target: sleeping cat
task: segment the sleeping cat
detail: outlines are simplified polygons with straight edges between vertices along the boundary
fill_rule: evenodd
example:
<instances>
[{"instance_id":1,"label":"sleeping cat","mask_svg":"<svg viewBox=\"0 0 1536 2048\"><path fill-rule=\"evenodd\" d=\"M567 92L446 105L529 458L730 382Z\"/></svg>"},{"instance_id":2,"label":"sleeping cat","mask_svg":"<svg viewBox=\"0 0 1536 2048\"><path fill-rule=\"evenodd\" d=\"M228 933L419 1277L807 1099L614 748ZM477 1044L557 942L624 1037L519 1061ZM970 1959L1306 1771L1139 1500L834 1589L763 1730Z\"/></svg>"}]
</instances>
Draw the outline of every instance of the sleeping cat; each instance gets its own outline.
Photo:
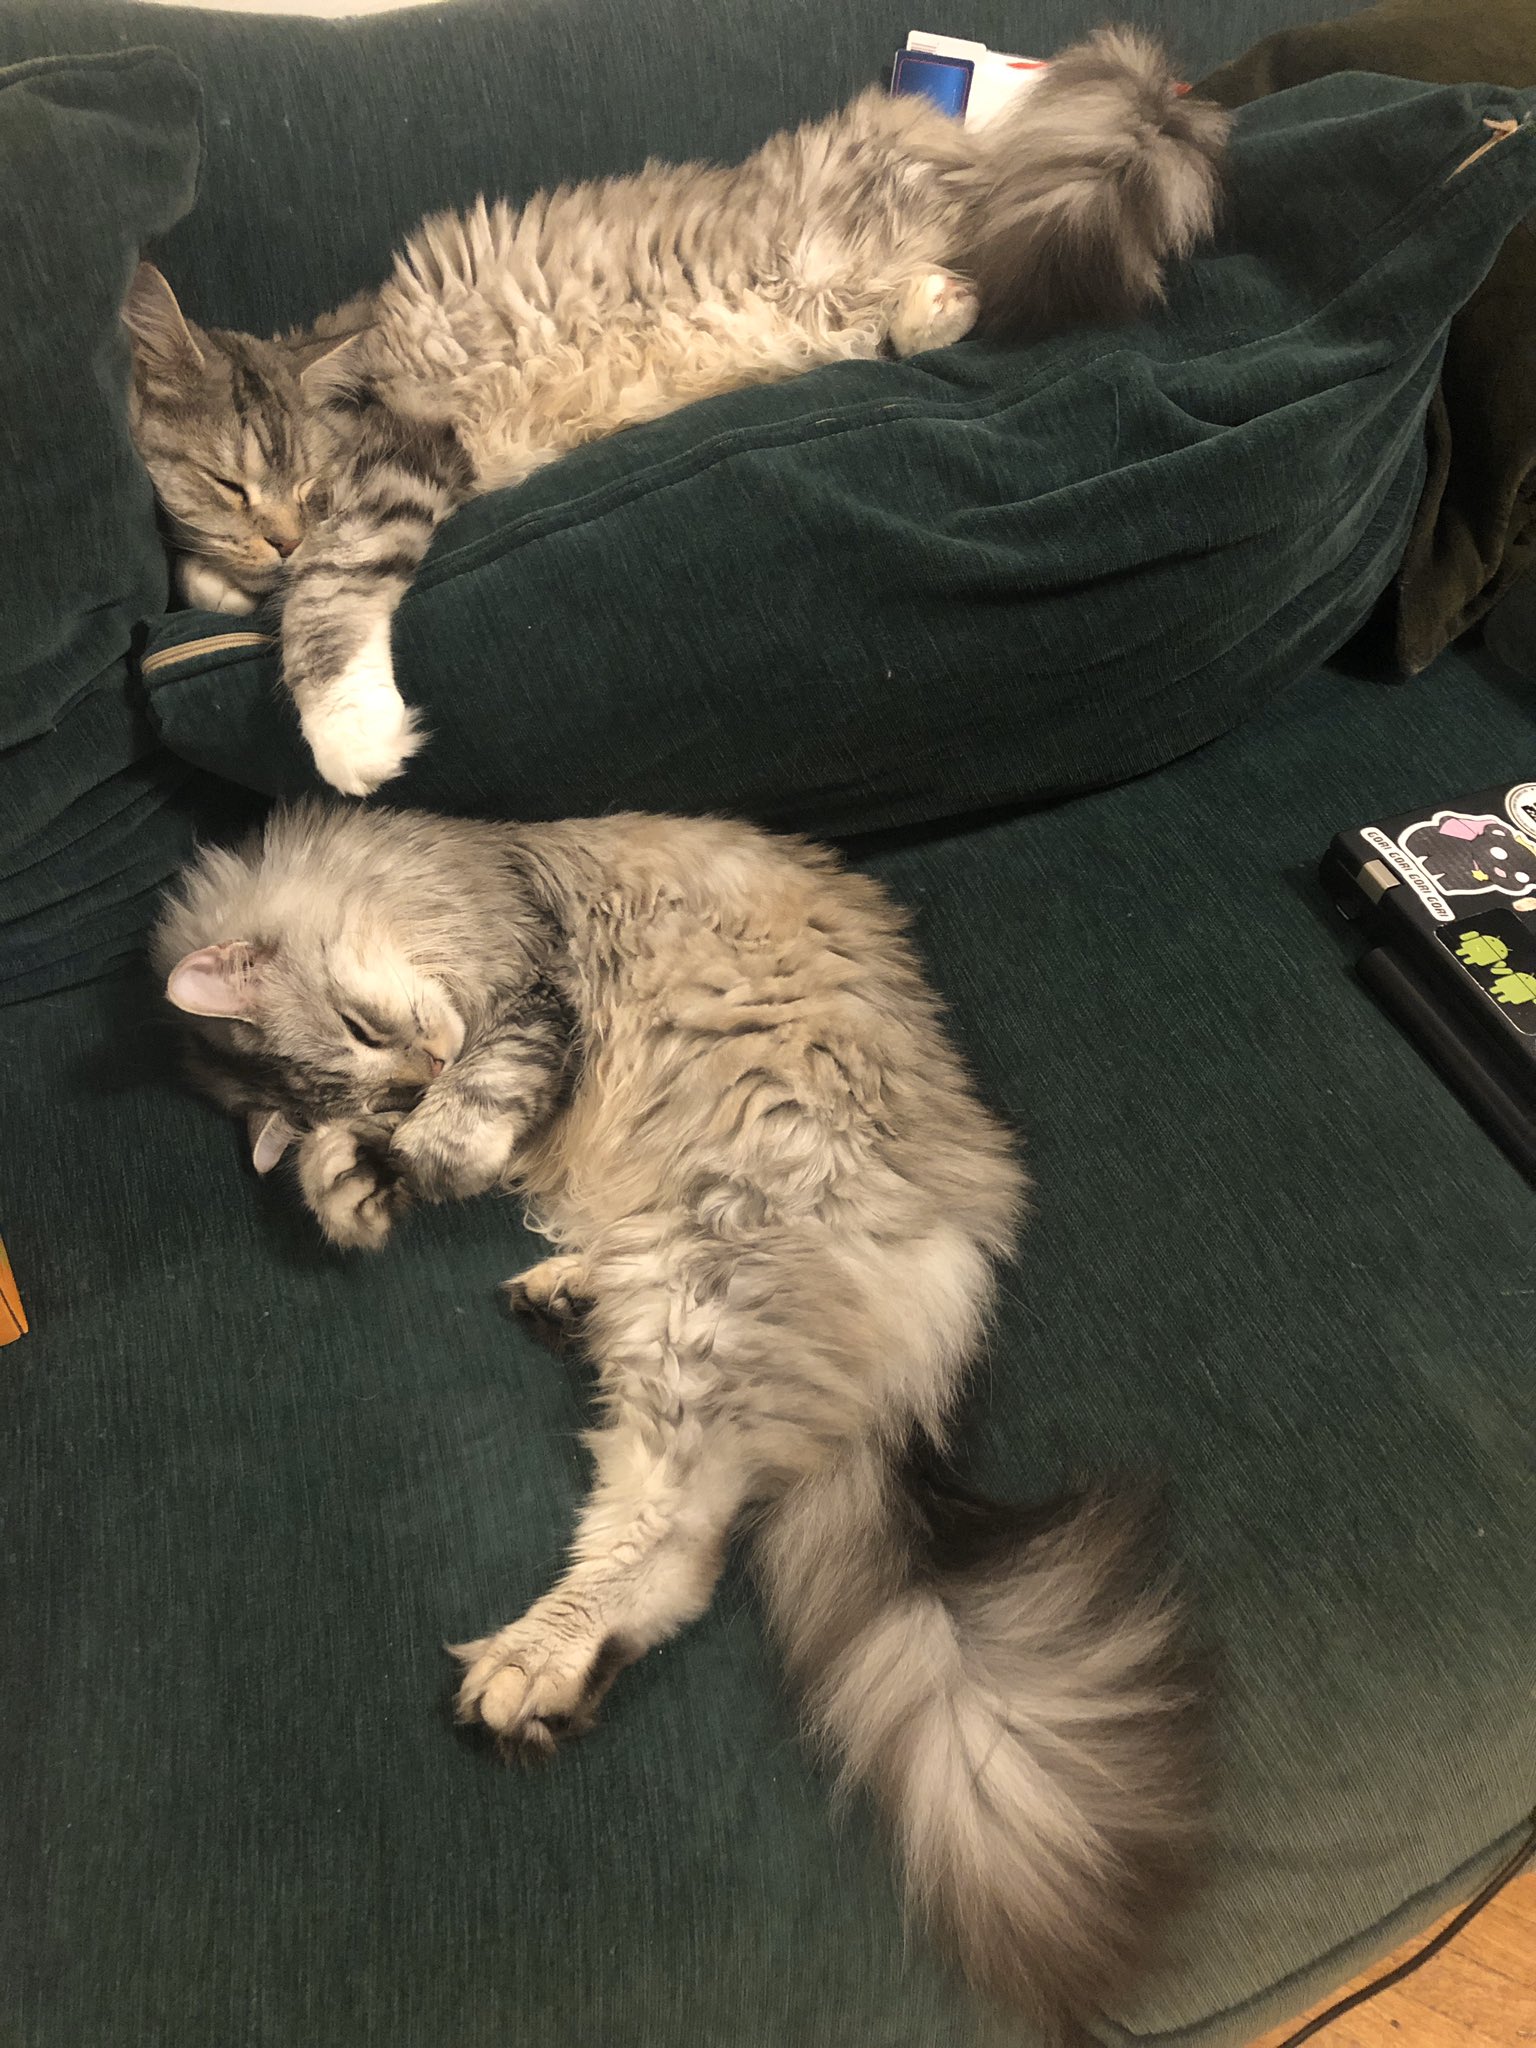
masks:
<instances>
[{"instance_id":1,"label":"sleeping cat","mask_svg":"<svg viewBox=\"0 0 1536 2048\"><path fill-rule=\"evenodd\" d=\"M398 773L422 739L394 684L389 626L438 525L467 498L516 483L569 449L710 395L843 360L940 348L980 323L1001 336L1025 336L1125 315L1160 294L1163 266L1209 229L1226 114L1180 94L1155 46L1131 32L1105 31L1058 57L1041 82L982 130L966 129L922 100L869 91L832 117L774 137L740 167L667 166L428 220L407 242L376 299L354 302L351 338L330 324L274 343L190 325L160 272L141 265L123 311L135 351L132 427L185 560L181 588L198 605L245 610L281 589L283 673L320 775L343 792L365 795Z\"/></svg>"},{"instance_id":2,"label":"sleeping cat","mask_svg":"<svg viewBox=\"0 0 1536 2048\"><path fill-rule=\"evenodd\" d=\"M1192 1690L1181 1672L1174 1607L1143 1578L1136 1516L1101 1493L1031 1518L985 1507L940 1480L951 1415L987 1322L995 1262L1009 1254L1025 1185L1007 1136L976 1098L888 897L824 850L738 825L635 814L521 827L313 803L278 813L238 852L204 851L163 913L153 946L171 1003L186 1015L193 1078L247 1124L258 1172L293 1148L302 1196L336 1245L379 1247L409 1202L515 1189L555 1250L506 1286L514 1306L575 1332L597 1368L602 1419L586 1439L596 1473L565 1574L521 1619L463 1646L459 1714L527 1753L587 1727L615 1674L705 1610L734 1524L748 1521L770 1616L816 1737L874 1794L896 1839L913 1905L947 1937L974 1981L1053 2025L1116 1996L1190 1847L1196 1806Z\"/></svg>"}]
</instances>

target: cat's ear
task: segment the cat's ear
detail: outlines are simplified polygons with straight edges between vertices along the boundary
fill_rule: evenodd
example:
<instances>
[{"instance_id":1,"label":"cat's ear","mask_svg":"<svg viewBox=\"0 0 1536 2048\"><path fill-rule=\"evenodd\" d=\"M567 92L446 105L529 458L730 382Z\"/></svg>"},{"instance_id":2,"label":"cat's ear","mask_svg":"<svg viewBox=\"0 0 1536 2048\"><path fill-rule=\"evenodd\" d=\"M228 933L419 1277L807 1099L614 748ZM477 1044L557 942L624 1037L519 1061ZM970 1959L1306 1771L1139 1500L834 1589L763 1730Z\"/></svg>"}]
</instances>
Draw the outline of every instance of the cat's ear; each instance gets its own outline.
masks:
<instances>
[{"instance_id":1,"label":"cat's ear","mask_svg":"<svg viewBox=\"0 0 1536 2048\"><path fill-rule=\"evenodd\" d=\"M253 1168L258 1175L264 1175L276 1167L291 1144L295 1142L299 1135L279 1112L250 1112L247 1122Z\"/></svg>"},{"instance_id":2,"label":"cat's ear","mask_svg":"<svg viewBox=\"0 0 1536 2048\"><path fill-rule=\"evenodd\" d=\"M187 376L203 369L204 357L167 280L152 263L140 261L122 308L122 318L134 341L138 355L158 368Z\"/></svg>"},{"instance_id":3,"label":"cat's ear","mask_svg":"<svg viewBox=\"0 0 1536 2048\"><path fill-rule=\"evenodd\" d=\"M322 339L299 346L303 360L300 375L300 382L307 397L312 399L341 393L349 382L356 346L362 336L356 332L338 338Z\"/></svg>"},{"instance_id":4,"label":"cat's ear","mask_svg":"<svg viewBox=\"0 0 1536 2048\"><path fill-rule=\"evenodd\" d=\"M205 947L186 954L171 971L166 984L166 996L176 1008L193 1015L255 1021L261 998L260 956L248 942L238 941Z\"/></svg>"}]
</instances>

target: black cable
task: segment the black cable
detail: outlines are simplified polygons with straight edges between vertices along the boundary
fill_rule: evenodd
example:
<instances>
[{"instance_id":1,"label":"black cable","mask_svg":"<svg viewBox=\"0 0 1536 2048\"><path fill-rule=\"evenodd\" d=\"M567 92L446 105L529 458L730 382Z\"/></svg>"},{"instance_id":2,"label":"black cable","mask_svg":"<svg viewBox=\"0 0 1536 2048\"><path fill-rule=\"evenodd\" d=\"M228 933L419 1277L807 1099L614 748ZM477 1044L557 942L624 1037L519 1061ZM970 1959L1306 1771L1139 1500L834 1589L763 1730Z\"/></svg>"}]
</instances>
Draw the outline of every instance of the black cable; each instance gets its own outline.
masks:
<instances>
[{"instance_id":1,"label":"black cable","mask_svg":"<svg viewBox=\"0 0 1536 2048\"><path fill-rule=\"evenodd\" d=\"M1299 2048L1341 2017L1405 1979L1442 1950L1536 1856L1536 1813L1531 1814L1525 1839L1467 1904L1411 1957L1361 1988L1345 1996L1279 2043L1277 2048Z\"/></svg>"}]
</instances>

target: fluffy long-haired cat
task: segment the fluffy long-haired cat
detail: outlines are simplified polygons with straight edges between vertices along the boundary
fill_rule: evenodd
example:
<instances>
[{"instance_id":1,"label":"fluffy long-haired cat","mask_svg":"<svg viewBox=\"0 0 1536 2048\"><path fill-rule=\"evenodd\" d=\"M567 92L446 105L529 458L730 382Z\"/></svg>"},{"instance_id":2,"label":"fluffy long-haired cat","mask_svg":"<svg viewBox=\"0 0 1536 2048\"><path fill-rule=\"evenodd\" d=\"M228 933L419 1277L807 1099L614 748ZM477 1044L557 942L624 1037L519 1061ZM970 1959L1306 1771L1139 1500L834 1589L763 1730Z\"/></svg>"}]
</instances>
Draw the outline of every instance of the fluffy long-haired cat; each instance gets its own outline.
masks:
<instances>
[{"instance_id":1,"label":"fluffy long-haired cat","mask_svg":"<svg viewBox=\"0 0 1536 2048\"><path fill-rule=\"evenodd\" d=\"M740 167L666 166L429 220L407 241L382 289L312 332L272 342L191 326L159 271L141 266L123 311L135 351L132 426L180 550L184 594L205 607L246 610L282 586L282 668L320 775L341 791L365 795L398 773L421 739L393 681L389 624L439 524L467 498L518 482L571 448L709 395L847 359L916 352L958 341L976 322L1015 337L1123 315L1160 293L1163 267L1209 228L1227 115L1179 93L1156 46L1127 31L1107 31L1059 56L1042 82L982 130L968 130L919 99L869 91L837 115L771 139Z\"/></svg>"},{"instance_id":2,"label":"fluffy long-haired cat","mask_svg":"<svg viewBox=\"0 0 1536 2048\"><path fill-rule=\"evenodd\" d=\"M596 1474L564 1577L517 1621L461 1648L460 1712L516 1748L540 1753L587 1725L617 1672L704 1611L734 1524L750 1527L769 1614L815 1734L884 1810L916 1909L945 1935L975 1982L1062 2028L1121 1989L1189 1851L1197 1802L1194 1699L1167 1590L1146 1583L1136 1514L1102 1492L1033 1516L987 1508L937 1480L961 1384L987 1320L995 1262L1009 1253L1025 1184L1005 1132L977 1100L889 899L825 851L738 825L636 814L520 827L318 803L278 813L240 851L205 851L164 912L153 947L172 1004L186 1014L193 1077L247 1122L258 1171L294 1148L302 1196L337 1245L378 1247L408 1202L515 1189L556 1249L507 1286L515 1307L573 1326L597 1370L602 1418L586 1439Z\"/></svg>"}]
</instances>

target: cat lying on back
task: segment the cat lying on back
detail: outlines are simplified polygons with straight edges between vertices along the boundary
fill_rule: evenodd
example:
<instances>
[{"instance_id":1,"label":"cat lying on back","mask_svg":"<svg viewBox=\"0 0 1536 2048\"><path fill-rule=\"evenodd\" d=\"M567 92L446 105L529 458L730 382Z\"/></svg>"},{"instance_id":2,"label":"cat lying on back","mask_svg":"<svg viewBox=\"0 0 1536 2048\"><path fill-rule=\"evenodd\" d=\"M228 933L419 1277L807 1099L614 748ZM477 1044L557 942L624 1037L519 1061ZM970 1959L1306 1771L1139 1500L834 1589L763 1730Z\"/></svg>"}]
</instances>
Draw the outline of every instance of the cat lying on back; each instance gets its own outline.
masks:
<instances>
[{"instance_id":1,"label":"cat lying on back","mask_svg":"<svg viewBox=\"0 0 1536 2048\"><path fill-rule=\"evenodd\" d=\"M365 795L398 773L422 739L393 682L389 624L439 524L467 498L516 483L568 450L706 396L848 359L910 354L956 342L975 325L1018 338L1124 316L1160 294L1163 268L1210 228L1226 114L1180 94L1155 46L1133 33L1105 31L1059 56L1041 82L982 130L968 130L919 99L868 91L838 115L774 137L740 167L667 166L428 220L404 246L383 289L308 333L273 342L191 326L159 271L141 265L123 311L135 351L132 426L180 551L182 593L199 606L244 611L281 590L283 673L320 775L341 791Z\"/></svg>"},{"instance_id":2,"label":"cat lying on back","mask_svg":"<svg viewBox=\"0 0 1536 2048\"><path fill-rule=\"evenodd\" d=\"M460 1716L535 1754L587 1727L615 1674L705 1610L734 1525L749 1524L769 1614L816 1735L878 1800L897 1843L913 1905L947 1937L975 1982L1055 2025L1116 1998L1189 1851L1196 1804L1189 1683L1180 1676L1176 1614L1144 1577L1136 1517L1103 1495L1030 1519L987 1507L936 1482L951 1416L990 1313L994 1262L1009 1255L1025 1184L1004 1131L976 1099L889 899L824 851L729 823L634 815L519 827L314 804L279 813L240 851L205 851L162 916L154 947L170 1000L186 1016L193 1077L247 1124L258 1171L293 1147L302 1196L337 1245L379 1247L409 1201L517 1190L555 1250L508 1286L514 1305L572 1328L597 1367L602 1418L586 1439L596 1473L564 1577L519 1620L461 1648Z\"/></svg>"}]
</instances>

